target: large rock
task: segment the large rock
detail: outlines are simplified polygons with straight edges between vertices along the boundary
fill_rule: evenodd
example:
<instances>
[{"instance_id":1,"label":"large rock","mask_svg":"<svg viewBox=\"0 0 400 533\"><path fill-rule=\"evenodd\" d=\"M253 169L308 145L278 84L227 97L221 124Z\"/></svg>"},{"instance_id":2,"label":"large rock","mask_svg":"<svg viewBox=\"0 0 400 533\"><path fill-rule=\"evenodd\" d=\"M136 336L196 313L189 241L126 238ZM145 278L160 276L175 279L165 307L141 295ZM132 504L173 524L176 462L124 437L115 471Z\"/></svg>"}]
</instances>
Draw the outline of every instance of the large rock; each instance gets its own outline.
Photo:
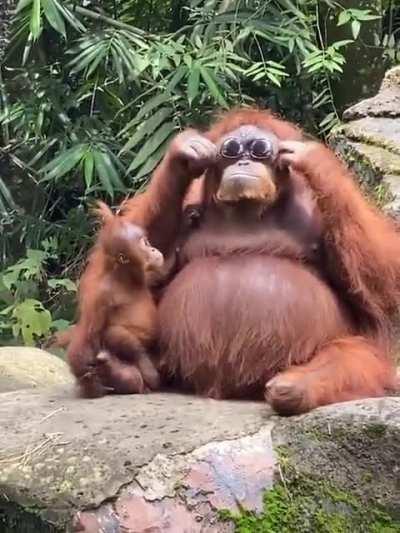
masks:
<instances>
[{"instance_id":1,"label":"large rock","mask_svg":"<svg viewBox=\"0 0 400 533\"><path fill-rule=\"evenodd\" d=\"M386 74L383 80L379 91L376 96L366 99L348 108L343 114L344 120L348 121L360 118L369 117L381 117L398 118L400 115L400 65L389 70Z\"/></svg>"},{"instance_id":2,"label":"large rock","mask_svg":"<svg viewBox=\"0 0 400 533\"><path fill-rule=\"evenodd\" d=\"M282 419L273 415L264 403L218 401L171 394L113 397L91 400L78 400L69 390L60 389L46 395L30 390L2 394L0 406L0 531L24 533L59 531L95 533L182 533L239 531L292 532L400 532L399 470L400 466L400 398L387 398L330 406L300 417Z\"/></svg>"},{"instance_id":3,"label":"large rock","mask_svg":"<svg viewBox=\"0 0 400 533\"><path fill-rule=\"evenodd\" d=\"M0 347L0 393L27 388L42 388L57 385L62 385L73 384L73 380L67 365L61 358L39 349L27 347Z\"/></svg>"},{"instance_id":4,"label":"large rock","mask_svg":"<svg viewBox=\"0 0 400 533\"><path fill-rule=\"evenodd\" d=\"M330 144L340 153L366 186L372 191L379 205L386 211L397 218L400 216L400 67L395 67L388 71L382 83L379 93L374 97L363 101L344 112L343 119L348 122L332 133Z\"/></svg>"}]
</instances>

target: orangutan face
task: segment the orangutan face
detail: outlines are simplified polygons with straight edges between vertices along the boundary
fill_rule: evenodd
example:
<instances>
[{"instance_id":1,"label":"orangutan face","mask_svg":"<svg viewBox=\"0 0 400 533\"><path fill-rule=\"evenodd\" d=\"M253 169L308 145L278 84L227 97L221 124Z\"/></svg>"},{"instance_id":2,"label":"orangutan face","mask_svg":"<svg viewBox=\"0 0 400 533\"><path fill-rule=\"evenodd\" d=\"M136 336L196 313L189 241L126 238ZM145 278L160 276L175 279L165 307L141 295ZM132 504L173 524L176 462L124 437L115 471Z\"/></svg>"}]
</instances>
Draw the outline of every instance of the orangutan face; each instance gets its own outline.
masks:
<instances>
[{"instance_id":1,"label":"orangutan face","mask_svg":"<svg viewBox=\"0 0 400 533\"><path fill-rule=\"evenodd\" d=\"M253 200L265 204L271 204L276 201L278 193L275 178L275 164L278 152L278 139L273 133L265 131L255 126L242 126L222 138L218 145L217 174L220 178L219 185L216 195L217 201L226 202L236 202L242 200Z\"/></svg>"}]
</instances>

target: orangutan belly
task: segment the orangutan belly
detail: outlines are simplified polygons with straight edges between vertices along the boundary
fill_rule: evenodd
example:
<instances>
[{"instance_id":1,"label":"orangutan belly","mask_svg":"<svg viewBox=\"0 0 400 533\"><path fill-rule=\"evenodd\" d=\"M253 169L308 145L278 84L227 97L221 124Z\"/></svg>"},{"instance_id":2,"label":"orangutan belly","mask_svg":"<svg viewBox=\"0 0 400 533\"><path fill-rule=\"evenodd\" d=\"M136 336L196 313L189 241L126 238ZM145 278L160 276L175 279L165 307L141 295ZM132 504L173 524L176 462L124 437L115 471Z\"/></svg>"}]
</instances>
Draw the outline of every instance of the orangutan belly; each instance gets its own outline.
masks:
<instances>
[{"instance_id":1,"label":"orangutan belly","mask_svg":"<svg viewBox=\"0 0 400 533\"><path fill-rule=\"evenodd\" d=\"M243 256L232 258L203 258L192 261L179 273L167 289L160 304L159 313L161 330L162 370L183 382L190 390L215 397L233 397L256 396L261 395L266 382L279 371L291 365L309 360L321 344L347 332L347 323L344 313L331 289L316 275L299 263L285 259L265 256Z\"/></svg>"}]
</instances>

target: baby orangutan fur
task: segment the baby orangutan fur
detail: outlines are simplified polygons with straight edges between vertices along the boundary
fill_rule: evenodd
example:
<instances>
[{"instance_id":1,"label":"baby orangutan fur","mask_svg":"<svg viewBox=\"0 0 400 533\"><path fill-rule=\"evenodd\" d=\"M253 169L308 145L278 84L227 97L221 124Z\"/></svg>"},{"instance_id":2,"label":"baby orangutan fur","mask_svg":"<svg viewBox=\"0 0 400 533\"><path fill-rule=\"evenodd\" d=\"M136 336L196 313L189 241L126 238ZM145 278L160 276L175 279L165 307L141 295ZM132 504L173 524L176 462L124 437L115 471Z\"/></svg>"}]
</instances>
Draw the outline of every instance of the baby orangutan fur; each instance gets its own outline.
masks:
<instances>
[{"instance_id":1,"label":"baby orangutan fur","mask_svg":"<svg viewBox=\"0 0 400 533\"><path fill-rule=\"evenodd\" d=\"M88 397L101 396L108 392L125 393L141 393L147 390L156 390L159 386L159 374L149 355L149 351L157 340L158 328L156 307L148 284L163 273L164 258L160 251L150 245L142 228L113 213L110 208L100 201L94 213L103 221L96 246L90 255L88 267L80 282L79 312L79 320L76 326L69 331L68 345L68 359L71 370L77 379L82 395Z\"/></svg>"}]
</instances>

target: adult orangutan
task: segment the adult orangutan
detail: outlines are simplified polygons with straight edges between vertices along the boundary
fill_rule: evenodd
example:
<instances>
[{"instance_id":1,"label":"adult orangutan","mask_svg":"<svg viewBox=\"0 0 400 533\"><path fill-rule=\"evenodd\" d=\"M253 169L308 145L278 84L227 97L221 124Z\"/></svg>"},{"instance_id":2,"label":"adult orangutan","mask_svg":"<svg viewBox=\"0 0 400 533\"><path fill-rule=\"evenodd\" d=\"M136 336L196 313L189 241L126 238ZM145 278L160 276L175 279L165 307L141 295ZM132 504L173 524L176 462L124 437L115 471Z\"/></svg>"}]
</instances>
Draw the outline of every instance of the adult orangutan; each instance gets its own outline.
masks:
<instances>
[{"instance_id":1,"label":"adult orangutan","mask_svg":"<svg viewBox=\"0 0 400 533\"><path fill-rule=\"evenodd\" d=\"M400 238L391 223L364 199L349 172L330 150L321 144L305 140L301 130L265 111L237 110L226 114L204 134L189 129L177 136L153 176L146 194L126 204L122 215L146 228L150 242L166 255L173 251L182 228L182 202L192 183L198 194L198 220L186 233L178 251L178 271L163 293L159 304L160 336L160 370L182 387L215 398L264 397L281 414L301 413L321 405L358 398L382 395L394 385L394 366L390 360L391 337L391 316L397 309L400 297ZM202 175L201 181L191 181Z\"/></svg>"}]
</instances>

